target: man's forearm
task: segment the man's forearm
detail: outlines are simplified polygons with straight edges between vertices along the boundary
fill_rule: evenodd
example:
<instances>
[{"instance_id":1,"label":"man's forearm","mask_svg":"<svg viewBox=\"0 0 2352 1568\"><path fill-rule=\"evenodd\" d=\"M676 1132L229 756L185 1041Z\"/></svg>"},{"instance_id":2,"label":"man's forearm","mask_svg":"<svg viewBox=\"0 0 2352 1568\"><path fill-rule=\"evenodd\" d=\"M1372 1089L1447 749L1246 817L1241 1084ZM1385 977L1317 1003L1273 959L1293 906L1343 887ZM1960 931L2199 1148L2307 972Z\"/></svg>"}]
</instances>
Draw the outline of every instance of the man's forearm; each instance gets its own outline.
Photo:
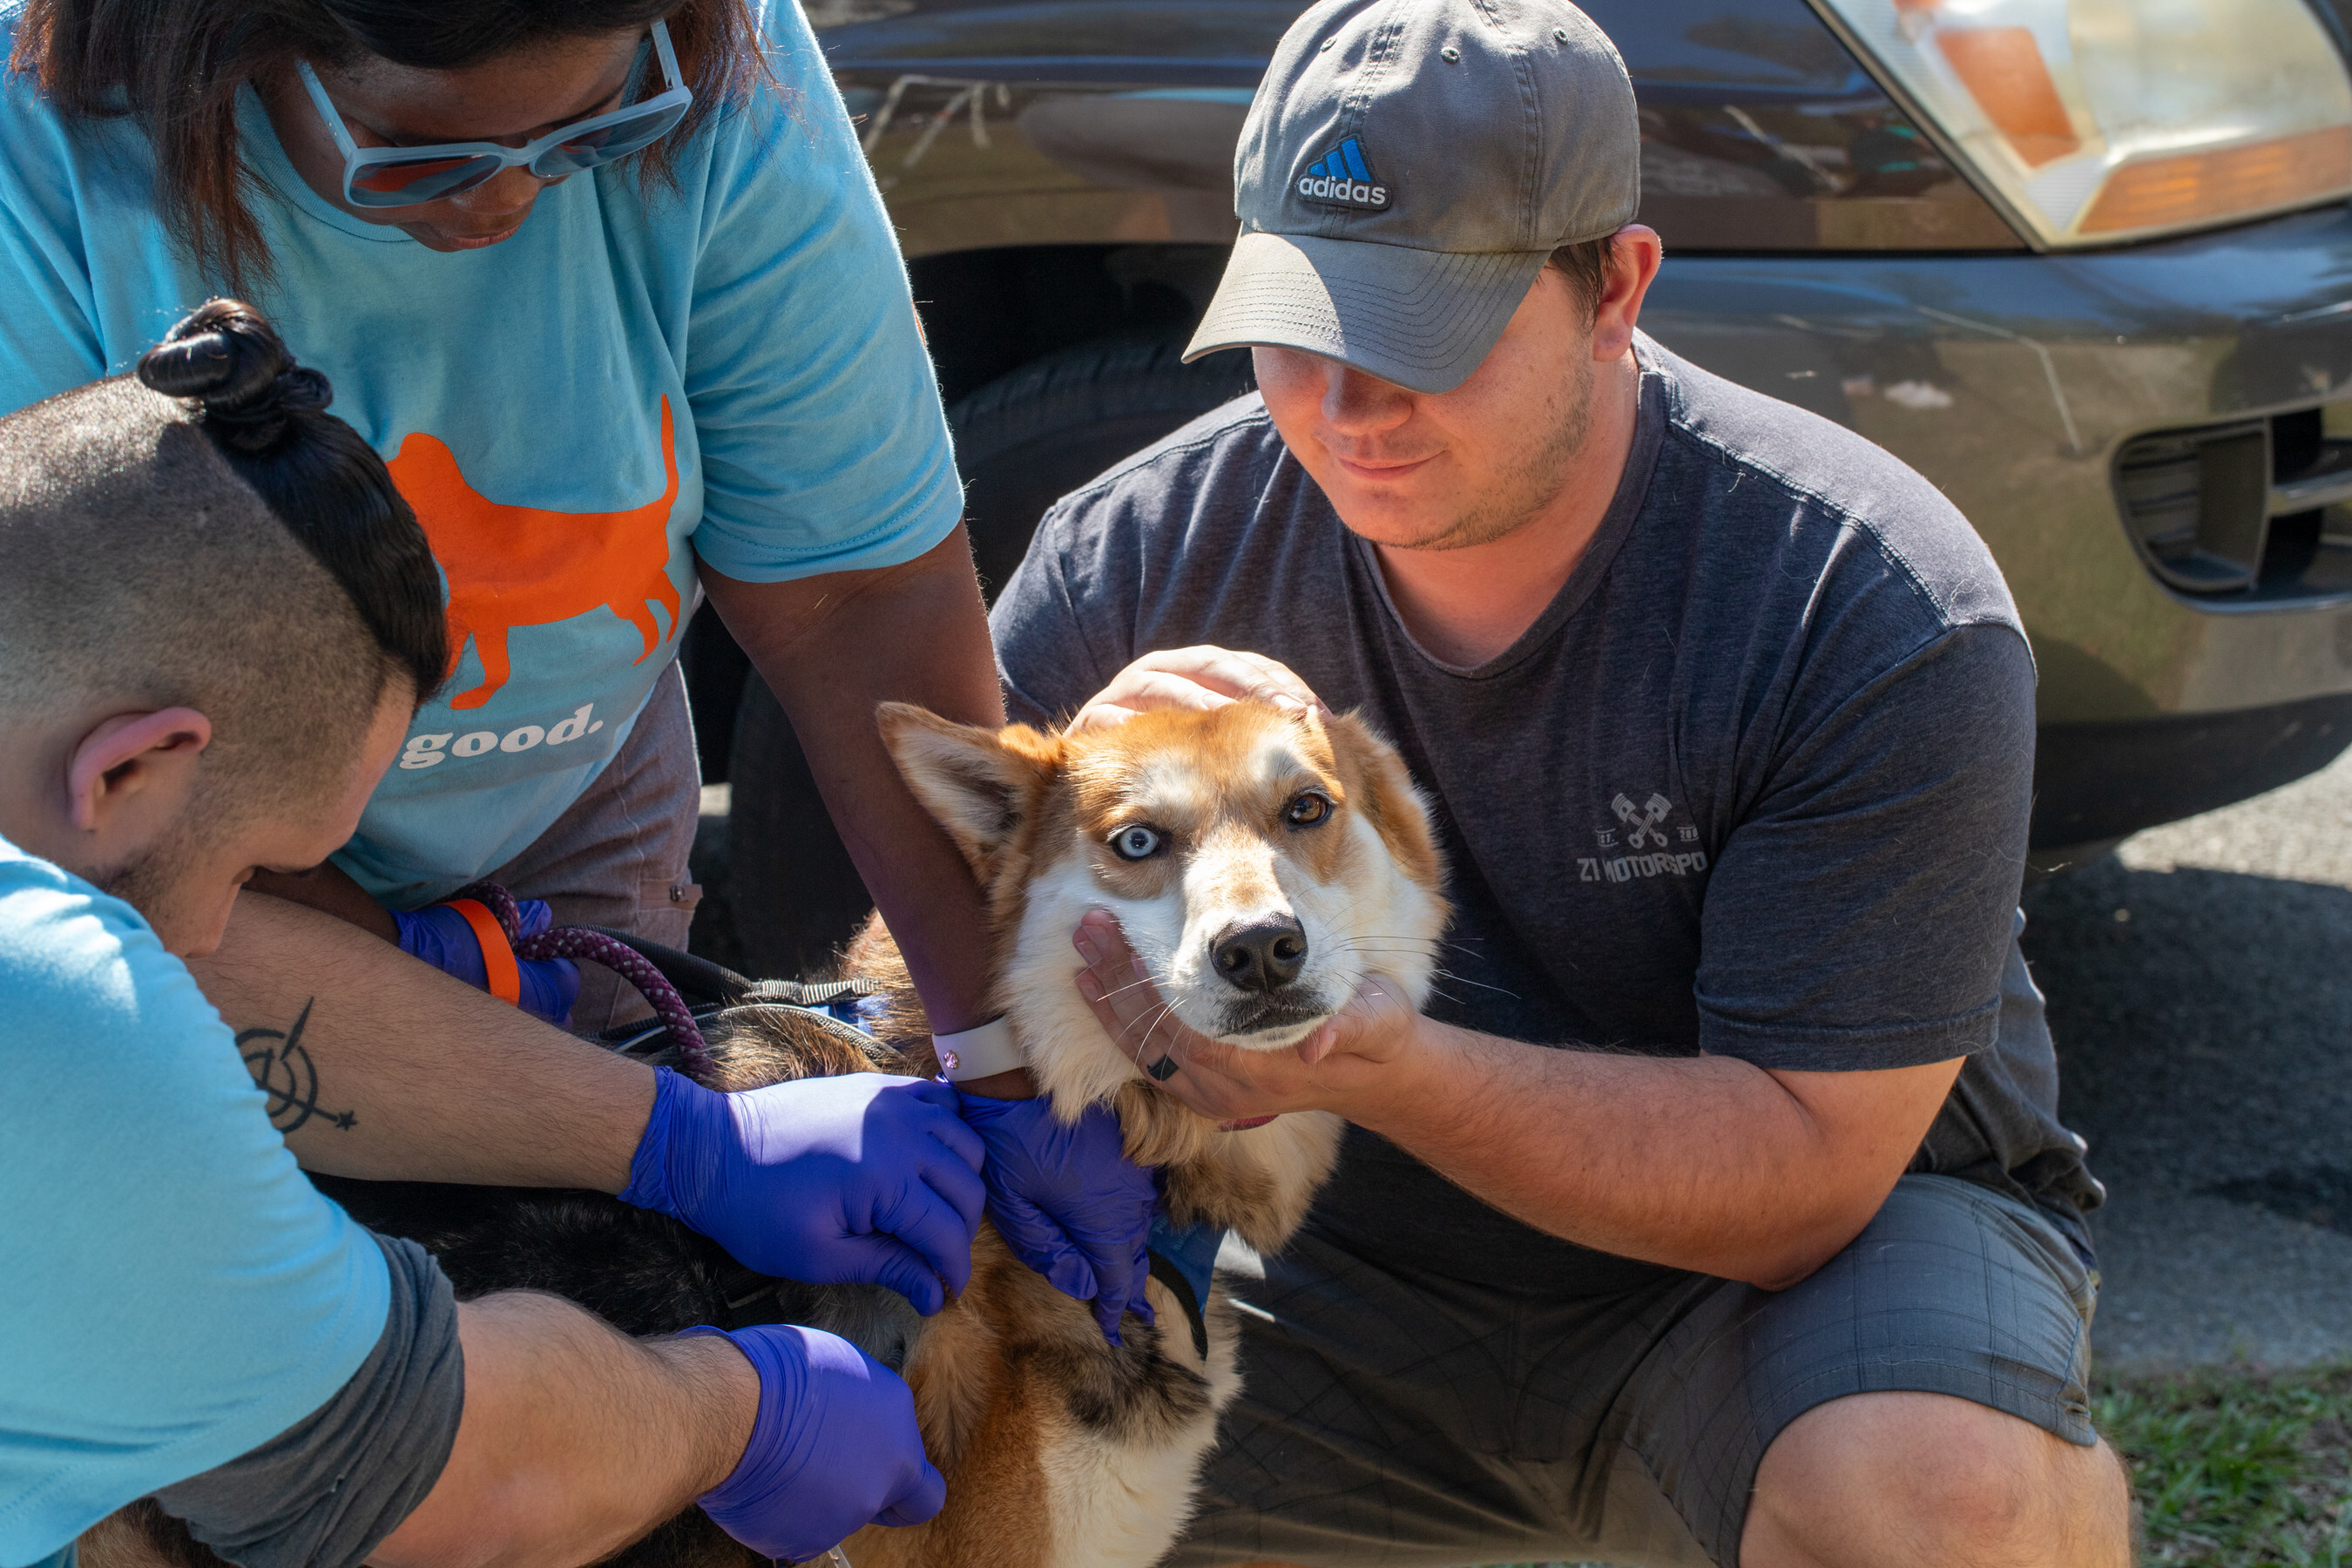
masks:
<instances>
[{"instance_id":1,"label":"man's forearm","mask_svg":"<svg viewBox=\"0 0 2352 1568\"><path fill-rule=\"evenodd\" d=\"M219 951L190 964L201 986L233 1030L254 1079L268 1096L270 1118L306 1168L366 1178L623 1190L654 1099L650 1069L562 1032L401 953L396 948L331 916L249 890L240 895Z\"/></svg>"},{"instance_id":2,"label":"man's forearm","mask_svg":"<svg viewBox=\"0 0 2352 1568\"><path fill-rule=\"evenodd\" d=\"M1727 1057L1660 1058L1533 1047L1422 1019L1421 1045L1333 1108L1403 1148L1490 1205L1549 1233L1608 1252L1778 1289L1803 1278L1860 1232L1904 1168L1958 1070L1958 1062L1863 1074L1775 1074ZM1867 1079L1901 1107L1870 1115L1853 1095Z\"/></svg>"},{"instance_id":3,"label":"man's forearm","mask_svg":"<svg viewBox=\"0 0 2352 1568\"><path fill-rule=\"evenodd\" d=\"M1243 1050L1179 1026L1166 1035L1164 1089L1200 1115L1220 1121L1304 1110L1329 1110L1386 1137L1488 1205L1548 1233L1601 1250L1780 1289L1805 1277L1859 1233L1893 1189L1949 1092L1962 1061L1841 1071L1769 1070L1728 1057L1656 1057L1528 1045L1448 1026L1420 1014L1394 984L1374 975L1340 1012L1290 1050ZM1167 1025L1169 1010L1108 910L1084 916L1073 939L1087 966L1076 984L1111 1040L1136 1054Z\"/></svg>"},{"instance_id":4,"label":"man's forearm","mask_svg":"<svg viewBox=\"0 0 2352 1568\"><path fill-rule=\"evenodd\" d=\"M966 537L961 526L948 541L906 566L777 584L740 583L703 567L706 591L792 721L842 840L890 926L937 1029L951 1032L982 1022L991 959L984 902L959 851L906 787L880 739L875 710L885 700L909 701L960 721L993 727L1003 722L1001 693Z\"/></svg>"},{"instance_id":5,"label":"man's forearm","mask_svg":"<svg viewBox=\"0 0 2352 1568\"><path fill-rule=\"evenodd\" d=\"M727 1340L712 1337L639 1343L555 1297L510 1292L460 1306L459 1335L466 1363L466 1406L451 1456L425 1500L370 1556L380 1568L563 1568L603 1559L724 1481L745 1449L757 1409L759 1375Z\"/></svg>"}]
</instances>

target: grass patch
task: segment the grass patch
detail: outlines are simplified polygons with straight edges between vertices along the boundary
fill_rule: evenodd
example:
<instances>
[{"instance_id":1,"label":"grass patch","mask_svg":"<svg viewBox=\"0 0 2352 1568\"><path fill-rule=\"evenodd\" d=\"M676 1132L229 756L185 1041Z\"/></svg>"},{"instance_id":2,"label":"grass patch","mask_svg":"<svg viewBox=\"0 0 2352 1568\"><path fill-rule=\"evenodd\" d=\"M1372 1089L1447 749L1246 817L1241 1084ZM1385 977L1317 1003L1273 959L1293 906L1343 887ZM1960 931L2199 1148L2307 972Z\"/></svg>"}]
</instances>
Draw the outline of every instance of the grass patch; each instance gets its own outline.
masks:
<instances>
[{"instance_id":1,"label":"grass patch","mask_svg":"<svg viewBox=\"0 0 2352 1568\"><path fill-rule=\"evenodd\" d=\"M2275 1373L2242 1368L2205 1369L2181 1375L2103 1378L2094 1397L2099 1427L2130 1466L2146 1535L2144 1568L2352 1568L2352 1363L2338 1366ZM1511 1564L1515 1568L1602 1568L1600 1564Z\"/></svg>"},{"instance_id":2,"label":"grass patch","mask_svg":"<svg viewBox=\"0 0 2352 1568\"><path fill-rule=\"evenodd\" d=\"M2143 1516L2147 1564L2226 1568L2352 1568L2352 1364L2290 1373L2212 1368L2173 1377L2121 1377L2103 1380L2094 1405L2099 1426L2129 1463Z\"/></svg>"},{"instance_id":3,"label":"grass patch","mask_svg":"<svg viewBox=\"0 0 2352 1568\"><path fill-rule=\"evenodd\" d=\"M2180 1375L2108 1377L2099 1380L2093 1405L2099 1427L2129 1465L2146 1537L2142 1568L2352 1568L2352 1363L2288 1373L2241 1368L2202 1369ZM1506 1568L1606 1568L1605 1564L1523 1563Z\"/></svg>"}]
</instances>

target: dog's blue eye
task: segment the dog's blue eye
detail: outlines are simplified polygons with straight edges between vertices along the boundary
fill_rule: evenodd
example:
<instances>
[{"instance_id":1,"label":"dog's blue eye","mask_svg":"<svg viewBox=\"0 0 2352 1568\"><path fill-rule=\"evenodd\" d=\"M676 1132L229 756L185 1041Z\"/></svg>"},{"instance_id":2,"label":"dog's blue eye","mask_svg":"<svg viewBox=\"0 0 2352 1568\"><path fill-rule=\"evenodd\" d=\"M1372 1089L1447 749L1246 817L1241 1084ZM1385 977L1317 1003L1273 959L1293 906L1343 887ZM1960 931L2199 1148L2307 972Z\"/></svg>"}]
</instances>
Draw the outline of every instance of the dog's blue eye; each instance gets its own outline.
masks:
<instances>
[{"instance_id":1,"label":"dog's blue eye","mask_svg":"<svg viewBox=\"0 0 2352 1568\"><path fill-rule=\"evenodd\" d=\"M1147 826L1138 825L1122 828L1111 837L1110 844L1115 853L1124 859L1139 860L1151 857L1160 849L1163 840L1159 832Z\"/></svg>"},{"instance_id":2,"label":"dog's blue eye","mask_svg":"<svg viewBox=\"0 0 2352 1568\"><path fill-rule=\"evenodd\" d=\"M1333 804L1328 797L1318 792L1307 791L1294 798L1286 808L1285 818L1293 826L1313 826L1325 820L1333 810Z\"/></svg>"}]
</instances>

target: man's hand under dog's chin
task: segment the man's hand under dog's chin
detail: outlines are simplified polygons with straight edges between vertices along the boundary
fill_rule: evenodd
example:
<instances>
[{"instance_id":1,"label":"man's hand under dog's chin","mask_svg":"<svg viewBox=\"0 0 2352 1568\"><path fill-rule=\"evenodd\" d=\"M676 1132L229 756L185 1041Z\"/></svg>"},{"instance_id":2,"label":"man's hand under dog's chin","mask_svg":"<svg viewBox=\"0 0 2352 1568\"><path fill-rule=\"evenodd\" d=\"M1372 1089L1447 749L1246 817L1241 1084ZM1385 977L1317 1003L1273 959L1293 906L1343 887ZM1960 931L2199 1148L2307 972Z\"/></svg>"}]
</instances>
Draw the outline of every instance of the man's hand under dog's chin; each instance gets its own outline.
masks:
<instances>
[{"instance_id":1,"label":"man's hand under dog's chin","mask_svg":"<svg viewBox=\"0 0 2352 1568\"><path fill-rule=\"evenodd\" d=\"M1396 982L1369 976L1345 1007L1293 1047L1276 1050L1249 1049L1203 1036L1176 1019L1129 945L1114 916L1098 909L1085 916L1072 940L1089 967L1078 973L1076 983L1109 1037L1179 1100L1200 1114L1222 1121L1243 1121L1290 1111L1323 1110L1364 1121L1382 1100L1408 1090L1413 1065L1427 1050L1432 1026L1417 1013Z\"/></svg>"}]
</instances>

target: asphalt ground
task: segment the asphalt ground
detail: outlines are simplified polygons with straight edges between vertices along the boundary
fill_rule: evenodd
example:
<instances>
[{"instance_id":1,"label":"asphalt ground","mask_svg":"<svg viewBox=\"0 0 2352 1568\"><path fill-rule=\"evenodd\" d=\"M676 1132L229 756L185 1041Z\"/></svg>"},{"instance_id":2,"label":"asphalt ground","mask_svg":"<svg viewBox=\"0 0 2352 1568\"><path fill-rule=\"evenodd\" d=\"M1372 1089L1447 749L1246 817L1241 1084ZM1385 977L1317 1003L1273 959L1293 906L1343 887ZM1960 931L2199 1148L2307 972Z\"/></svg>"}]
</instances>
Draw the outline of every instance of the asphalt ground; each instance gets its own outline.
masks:
<instances>
[{"instance_id":1,"label":"asphalt ground","mask_svg":"<svg viewBox=\"0 0 2352 1568\"><path fill-rule=\"evenodd\" d=\"M2250 1362L2284 1367L2352 1356L2352 755L2319 773L2251 802L2138 835L2108 858L2027 889L2025 952L2046 995L2062 1067L2062 1118L2091 1142L2090 1163L2111 1195L2093 1221L2104 1281L2094 1332L2095 1352L2110 1369L2152 1371L2196 1363Z\"/></svg>"},{"instance_id":2,"label":"asphalt ground","mask_svg":"<svg viewBox=\"0 0 2352 1568\"><path fill-rule=\"evenodd\" d=\"M2139 1372L2222 1362L2291 1367L2352 1356L2352 753L2324 772L2253 801L2137 836L2113 855L2027 889L2025 951L2048 1001L2062 1065L2062 1118L2090 1140L2092 1166L2111 1194L2093 1219L2104 1282L2093 1338L2102 1366ZM697 871L707 890L693 943L725 963L737 957L727 900L727 786L707 789Z\"/></svg>"}]
</instances>

